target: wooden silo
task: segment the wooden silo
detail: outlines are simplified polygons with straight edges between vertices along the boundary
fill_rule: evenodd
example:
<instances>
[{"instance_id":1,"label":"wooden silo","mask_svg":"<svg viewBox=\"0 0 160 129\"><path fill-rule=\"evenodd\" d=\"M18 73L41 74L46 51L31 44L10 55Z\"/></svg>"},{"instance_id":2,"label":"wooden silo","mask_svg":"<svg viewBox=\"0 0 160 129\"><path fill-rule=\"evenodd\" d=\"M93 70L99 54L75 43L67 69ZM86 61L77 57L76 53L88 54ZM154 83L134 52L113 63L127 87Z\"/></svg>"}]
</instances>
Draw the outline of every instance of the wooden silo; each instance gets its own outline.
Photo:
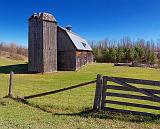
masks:
<instances>
[{"instance_id":1,"label":"wooden silo","mask_svg":"<svg viewBox=\"0 0 160 129\"><path fill-rule=\"evenodd\" d=\"M29 62L28 66L28 70L32 72L42 72L40 73L46 72L50 72L57 71L57 24L56 20L53 15L46 13L40 13L36 14L35 12L29 19L29 34L28 45L29 43L28 50L29 55L28 58Z\"/></svg>"}]
</instances>

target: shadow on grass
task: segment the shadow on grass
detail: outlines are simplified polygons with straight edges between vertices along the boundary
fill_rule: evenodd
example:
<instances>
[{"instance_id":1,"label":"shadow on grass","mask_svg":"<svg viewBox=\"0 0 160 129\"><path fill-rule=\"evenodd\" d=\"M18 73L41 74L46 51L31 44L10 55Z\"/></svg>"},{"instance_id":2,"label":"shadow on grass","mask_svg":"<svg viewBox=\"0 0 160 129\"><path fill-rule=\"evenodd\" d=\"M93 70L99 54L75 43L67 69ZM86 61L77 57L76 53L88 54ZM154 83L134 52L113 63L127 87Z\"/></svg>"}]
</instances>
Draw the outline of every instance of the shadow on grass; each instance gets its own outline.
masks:
<instances>
[{"instance_id":1,"label":"shadow on grass","mask_svg":"<svg viewBox=\"0 0 160 129\"><path fill-rule=\"evenodd\" d=\"M56 113L39 106L40 105L36 105L29 102L23 99L17 98L19 99L15 98L11 98L14 100L18 102L20 102L24 104L37 109L47 113L50 113L56 116L77 116L85 118L93 118L106 119L106 120L108 119L117 120L136 123L152 122L159 121L160 119L160 115L137 115L121 113L105 111L94 112L91 108L87 108L84 110L80 112L76 113Z\"/></svg>"},{"instance_id":2,"label":"shadow on grass","mask_svg":"<svg viewBox=\"0 0 160 129\"><path fill-rule=\"evenodd\" d=\"M14 98L7 96L3 97L6 98L10 98L15 101L26 105L37 109L47 113L52 113L52 112L47 110L43 108L38 105L37 105L30 103L27 101L23 99L19 98Z\"/></svg>"},{"instance_id":3,"label":"shadow on grass","mask_svg":"<svg viewBox=\"0 0 160 129\"><path fill-rule=\"evenodd\" d=\"M106 119L106 120L108 119L124 121L131 122L139 123L148 122L154 122L158 120L160 120L160 116L158 115L136 115L130 114L120 113L114 112L104 111L94 112L94 111L90 109L86 109L83 111L78 113L68 114L62 114L56 113L53 115L62 116L78 116L86 118L91 118L89 117L93 118Z\"/></svg>"},{"instance_id":4,"label":"shadow on grass","mask_svg":"<svg viewBox=\"0 0 160 129\"><path fill-rule=\"evenodd\" d=\"M2 73L7 74L11 72L9 71L12 71L16 74L29 74L32 72L28 72L28 64L14 64L16 65L12 65L0 66L0 73Z\"/></svg>"}]
</instances>

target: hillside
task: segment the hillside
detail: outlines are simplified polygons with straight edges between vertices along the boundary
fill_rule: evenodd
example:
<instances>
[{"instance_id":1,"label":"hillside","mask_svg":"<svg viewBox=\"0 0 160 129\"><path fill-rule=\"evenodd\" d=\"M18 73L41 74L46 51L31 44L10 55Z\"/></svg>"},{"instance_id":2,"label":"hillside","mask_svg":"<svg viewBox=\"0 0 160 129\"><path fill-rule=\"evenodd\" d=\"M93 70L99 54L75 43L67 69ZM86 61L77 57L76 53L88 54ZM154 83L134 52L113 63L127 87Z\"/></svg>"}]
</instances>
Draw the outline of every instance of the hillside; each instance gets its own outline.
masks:
<instances>
[{"instance_id":1,"label":"hillside","mask_svg":"<svg viewBox=\"0 0 160 129\"><path fill-rule=\"evenodd\" d=\"M8 59L17 60L27 61L28 59L27 60L28 56L28 48L17 44L16 43L12 43L0 42L0 57L3 57Z\"/></svg>"},{"instance_id":2,"label":"hillside","mask_svg":"<svg viewBox=\"0 0 160 129\"><path fill-rule=\"evenodd\" d=\"M8 51L1 51L0 53L0 57L3 58L5 59L3 60L7 59L21 61L28 61L28 58L25 56L20 54L7 52Z\"/></svg>"},{"instance_id":3,"label":"hillside","mask_svg":"<svg viewBox=\"0 0 160 129\"><path fill-rule=\"evenodd\" d=\"M55 128L64 129L62 128L71 129L109 129L122 128L131 129L129 128L138 129L160 129L160 118L152 118L145 116L136 116L121 114L115 114L104 112L98 113L94 113L90 112L91 107L92 108L95 91L95 84L61 93L33 99L29 100L25 103L18 102L14 100L7 98L2 98L8 94L8 80L9 75L2 71L0 75L0 129L14 128L21 129L25 128L38 129L57 129ZM113 67L113 64L102 64L94 63L90 64L75 72L71 71L59 71L54 73L46 74L14 74L14 95L17 97L23 97L23 96L35 94L62 88L70 86L84 82L90 81L95 79L97 74L107 75L109 76L126 77L146 79L155 80L160 80L160 69L145 68L123 67ZM6 66L20 64L25 64L25 61L15 61L8 59L4 58L0 58L0 66ZM149 112L160 114L159 111L154 112L150 110L143 109ZM153 105L160 106L160 103L149 103ZM155 88L160 90L160 86ZM127 107L121 106L122 109Z\"/></svg>"},{"instance_id":4,"label":"hillside","mask_svg":"<svg viewBox=\"0 0 160 129\"><path fill-rule=\"evenodd\" d=\"M17 64L26 63L26 61L20 60L15 60L11 59L8 57L4 56L0 56L0 66L4 66Z\"/></svg>"}]
</instances>

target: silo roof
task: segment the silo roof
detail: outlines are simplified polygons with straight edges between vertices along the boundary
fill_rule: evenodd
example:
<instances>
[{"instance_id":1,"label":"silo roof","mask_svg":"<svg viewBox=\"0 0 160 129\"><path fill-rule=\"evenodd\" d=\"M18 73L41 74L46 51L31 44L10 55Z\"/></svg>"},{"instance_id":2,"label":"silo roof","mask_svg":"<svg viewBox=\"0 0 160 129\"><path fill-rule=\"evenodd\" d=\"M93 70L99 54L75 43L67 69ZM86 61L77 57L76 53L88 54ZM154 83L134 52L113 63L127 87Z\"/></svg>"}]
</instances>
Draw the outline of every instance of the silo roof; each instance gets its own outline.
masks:
<instances>
[{"instance_id":1,"label":"silo roof","mask_svg":"<svg viewBox=\"0 0 160 129\"><path fill-rule=\"evenodd\" d=\"M44 13L34 13L29 19L29 20L32 19L37 18L42 20L51 21L57 22L56 21L56 19L55 18L52 14L43 12Z\"/></svg>"}]
</instances>

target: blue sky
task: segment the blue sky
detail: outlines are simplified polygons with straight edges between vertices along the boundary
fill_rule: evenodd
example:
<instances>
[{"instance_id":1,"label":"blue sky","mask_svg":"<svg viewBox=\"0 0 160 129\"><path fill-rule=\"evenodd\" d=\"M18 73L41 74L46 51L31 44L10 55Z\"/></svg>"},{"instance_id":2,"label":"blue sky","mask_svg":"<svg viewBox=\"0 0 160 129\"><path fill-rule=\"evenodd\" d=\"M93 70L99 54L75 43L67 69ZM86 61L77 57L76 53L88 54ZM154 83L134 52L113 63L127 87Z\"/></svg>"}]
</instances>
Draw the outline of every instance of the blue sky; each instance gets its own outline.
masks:
<instances>
[{"instance_id":1,"label":"blue sky","mask_svg":"<svg viewBox=\"0 0 160 129\"><path fill-rule=\"evenodd\" d=\"M148 40L152 39L155 40L160 38L160 0L1 0L0 5L0 41L11 42L15 42L27 46L28 42L28 23L27 19L35 12L49 12L53 14L56 18L59 25L64 26L69 24L73 26L73 31L84 37L88 40L92 41L93 40L101 40L107 38L114 39L118 39L124 36L129 36L134 39L139 38L143 38Z\"/></svg>"}]
</instances>

